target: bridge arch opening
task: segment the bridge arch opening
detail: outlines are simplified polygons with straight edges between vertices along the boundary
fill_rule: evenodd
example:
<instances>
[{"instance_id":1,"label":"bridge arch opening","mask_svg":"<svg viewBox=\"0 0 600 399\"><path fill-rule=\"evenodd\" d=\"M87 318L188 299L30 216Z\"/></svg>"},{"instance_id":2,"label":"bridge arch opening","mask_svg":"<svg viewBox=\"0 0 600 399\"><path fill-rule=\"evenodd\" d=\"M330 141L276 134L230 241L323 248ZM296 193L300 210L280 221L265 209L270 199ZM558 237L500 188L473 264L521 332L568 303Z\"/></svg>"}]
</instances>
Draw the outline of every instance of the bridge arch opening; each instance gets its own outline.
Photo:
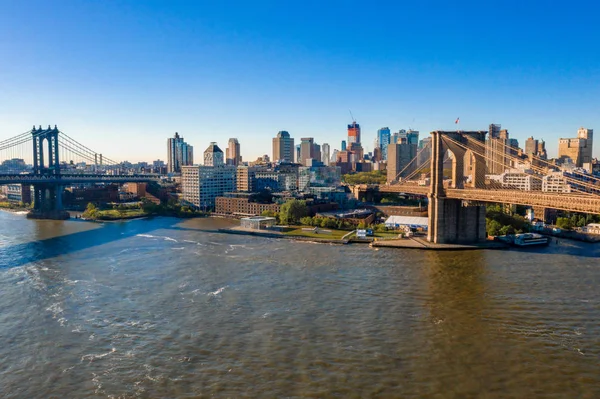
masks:
<instances>
[{"instance_id":1,"label":"bridge arch opening","mask_svg":"<svg viewBox=\"0 0 600 399\"><path fill-rule=\"evenodd\" d=\"M40 142L42 158L40 161L40 168L45 169L46 169L50 166L49 161L50 163L50 152L49 147L50 143L48 139L45 137L40 138Z\"/></svg>"}]
</instances>

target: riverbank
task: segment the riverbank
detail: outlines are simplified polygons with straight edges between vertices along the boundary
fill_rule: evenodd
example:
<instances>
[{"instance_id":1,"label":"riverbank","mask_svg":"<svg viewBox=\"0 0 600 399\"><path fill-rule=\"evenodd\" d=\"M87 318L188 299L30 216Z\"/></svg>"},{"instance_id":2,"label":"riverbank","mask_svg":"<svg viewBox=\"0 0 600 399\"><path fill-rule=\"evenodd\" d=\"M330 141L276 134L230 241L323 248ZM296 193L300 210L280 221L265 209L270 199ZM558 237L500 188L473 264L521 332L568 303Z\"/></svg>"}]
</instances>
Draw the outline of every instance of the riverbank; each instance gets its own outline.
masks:
<instances>
[{"instance_id":1,"label":"riverbank","mask_svg":"<svg viewBox=\"0 0 600 399\"><path fill-rule=\"evenodd\" d=\"M288 239L293 240L319 243L344 245L353 244L369 244L370 247L377 248L398 248L409 249L432 250L470 250L493 249L505 249L509 247L506 243L488 240L487 242L465 245L467 244L437 244L428 242L424 237L415 237L399 239L393 239L375 240L351 238L349 236L354 232L349 232L341 238L323 238L312 236L291 235L275 231L257 230L238 227L219 229L219 232L229 234L246 235L270 238Z\"/></svg>"}]
</instances>

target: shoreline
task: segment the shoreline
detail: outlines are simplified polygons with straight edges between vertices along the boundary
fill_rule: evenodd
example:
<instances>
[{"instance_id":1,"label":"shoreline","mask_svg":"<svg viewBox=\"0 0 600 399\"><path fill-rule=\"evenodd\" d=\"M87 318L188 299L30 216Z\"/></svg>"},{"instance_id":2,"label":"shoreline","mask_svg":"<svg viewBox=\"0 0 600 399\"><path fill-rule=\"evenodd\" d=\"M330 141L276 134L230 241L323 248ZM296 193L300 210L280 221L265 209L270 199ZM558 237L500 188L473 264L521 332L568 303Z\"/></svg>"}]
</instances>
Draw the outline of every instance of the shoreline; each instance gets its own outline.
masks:
<instances>
[{"instance_id":1,"label":"shoreline","mask_svg":"<svg viewBox=\"0 0 600 399\"><path fill-rule=\"evenodd\" d=\"M471 244L436 244L428 242L420 237L414 237L403 239L398 239L376 240L371 241L367 240L345 239L330 239L287 235L280 233L257 230L236 228L221 228L217 230L222 233L238 235L246 235L269 238L284 239L299 241L328 244L347 245L354 244L367 244L376 250L379 248L395 248L425 250L444 251L471 250L494 249L506 249L510 246L500 242L489 240L483 243Z\"/></svg>"}]
</instances>

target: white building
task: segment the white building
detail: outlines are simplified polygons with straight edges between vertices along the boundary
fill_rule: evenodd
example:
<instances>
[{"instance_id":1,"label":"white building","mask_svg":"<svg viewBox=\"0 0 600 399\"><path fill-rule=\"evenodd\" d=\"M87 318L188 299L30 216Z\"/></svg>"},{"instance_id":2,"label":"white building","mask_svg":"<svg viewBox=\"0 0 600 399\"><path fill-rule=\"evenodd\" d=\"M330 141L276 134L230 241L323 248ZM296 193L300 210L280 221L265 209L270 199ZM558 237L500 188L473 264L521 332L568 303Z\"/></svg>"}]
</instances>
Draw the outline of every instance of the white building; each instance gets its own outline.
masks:
<instances>
[{"instance_id":1,"label":"white building","mask_svg":"<svg viewBox=\"0 0 600 399\"><path fill-rule=\"evenodd\" d=\"M586 226L585 231L586 232L590 234L595 234L600 235L600 224L596 223L591 223Z\"/></svg>"},{"instance_id":2,"label":"white building","mask_svg":"<svg viewBox=\"0 0 600 399\"><path fill-rule=\"evenodd\" d=\"M510 172L506 172L500 175L501 176L500 180L503 188L527 191L538 191L542 189L542 176L532 176L531 174L519 172Z\"/></svg>"},{"instance_id":3,"label":"white building","mask_svg":"<svg viewBox=\"0 0 600 399\"><path fill-rule=\"evenodd\" d=\"M571 192L571 186L567 182L563 172L553 172L543 177L542 182L542 191L546 192L569 193Z\"/></svg>"},{"instance_id":4,"label":"white building","mask_svg":"<svg viewBox=\"0 0 600 399\"><path fill-rule=\"evenodd\" d=\"M215 205L215 198L225 195L223 193L236 191L236 166L183 166L181 180L182 186L183 200L188 202L198 208L203 209L213 209Z\"/></svg>"}]
</instances>

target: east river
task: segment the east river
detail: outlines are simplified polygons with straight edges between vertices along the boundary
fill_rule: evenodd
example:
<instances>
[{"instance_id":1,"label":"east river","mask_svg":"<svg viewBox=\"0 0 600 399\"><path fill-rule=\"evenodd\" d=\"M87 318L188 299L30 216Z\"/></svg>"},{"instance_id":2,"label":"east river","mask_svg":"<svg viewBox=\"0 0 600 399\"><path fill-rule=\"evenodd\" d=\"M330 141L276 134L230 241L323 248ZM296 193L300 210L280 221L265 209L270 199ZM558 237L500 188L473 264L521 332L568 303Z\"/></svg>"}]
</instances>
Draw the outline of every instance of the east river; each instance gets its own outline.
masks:
<instances>
[{"instance_id":1,"label":"east river","mask_svg":"<svg viewBox=\"0 0 600 399\"><path fill-rule=\"evenodd\" d=\"M250 397L281 398L600 398L600 245L564 241L539 250L444 252L391 249L374 250L362 245L328 245L206 232L202 231L231 225L231 221L215 219L184 220L161 218L104 224L26 220L24 216L0 211L0 398L233 398Z\"/></svg>"}]
</instances>

